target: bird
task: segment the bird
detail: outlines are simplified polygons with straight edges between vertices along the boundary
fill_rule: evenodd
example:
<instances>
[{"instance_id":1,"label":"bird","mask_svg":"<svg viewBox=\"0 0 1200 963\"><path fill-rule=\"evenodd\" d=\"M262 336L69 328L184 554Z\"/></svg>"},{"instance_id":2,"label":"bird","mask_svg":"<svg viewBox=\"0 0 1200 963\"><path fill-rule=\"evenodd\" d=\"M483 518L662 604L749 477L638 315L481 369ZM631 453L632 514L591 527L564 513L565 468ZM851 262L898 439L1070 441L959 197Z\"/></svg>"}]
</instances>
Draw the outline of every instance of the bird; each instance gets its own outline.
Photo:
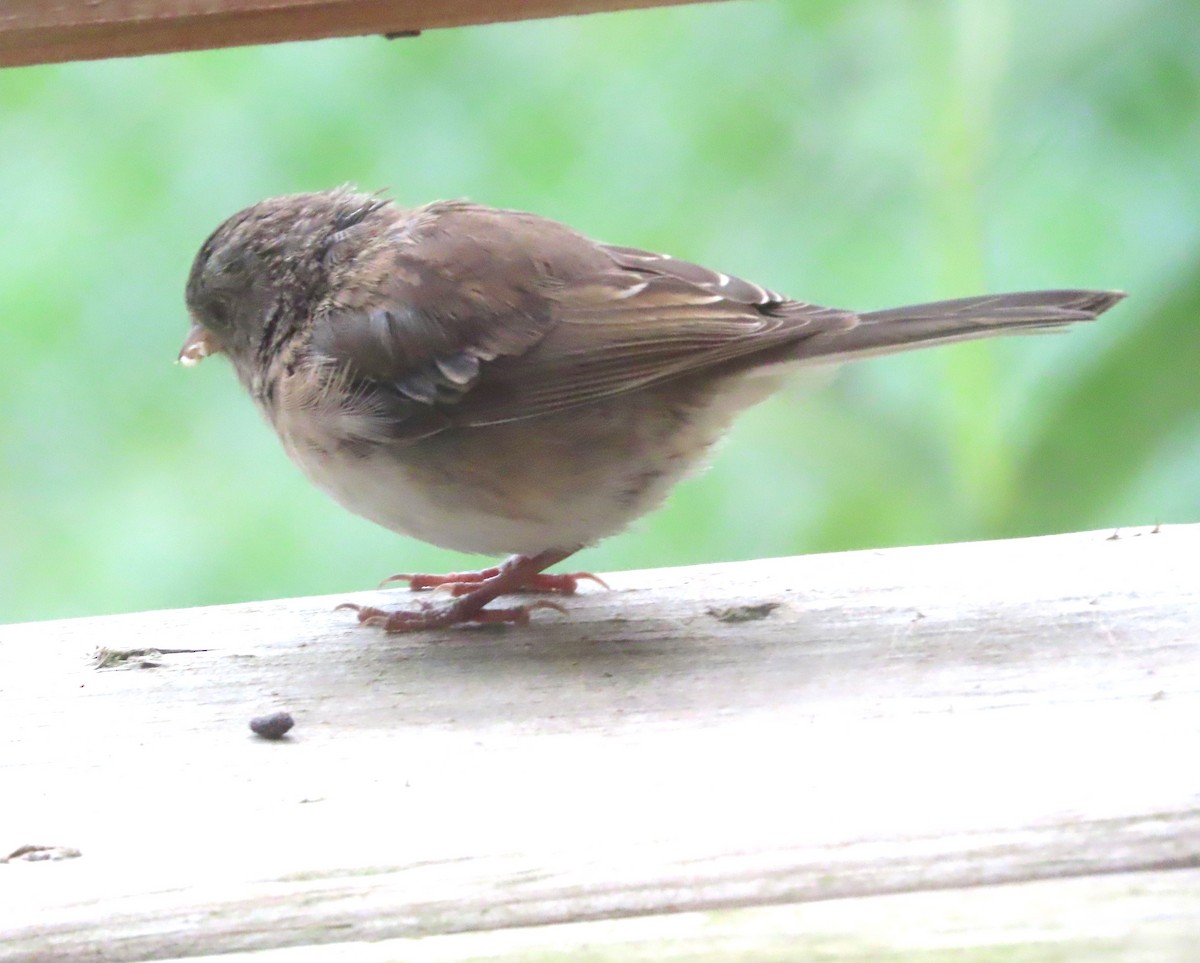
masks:
<instances>
[{"instance_id":1,"label":"bird","mask_svg":"<svg viewBox=\"0 0 1200 963\"><path fill-rule=\"evenodd\" d=\"M932 345L1057 328L1098 317L1125 296L1117 290L1054 290L984 295L863 313L798 301L737 277L666 255L593 240L563 224L531 213L448 199L410 208L350 186L268 198L229 217L202 243L186 283L186 303L191 325L177 360L188 366L222 353L292 459L310 480L348 510L389 529L448 549L508 559L475 572L395 575L413 590L444 589L450 598L395 610L349 604L361 622L399 633L477 623L525 624L536 609L565 609L549 599L516 606L493 605L498 597L521 591L569 596L590 573L551 574L545 570L657 508L677 482L700 466L739 413L770 396L797 369Z\"/></svg>"}]
</instances>

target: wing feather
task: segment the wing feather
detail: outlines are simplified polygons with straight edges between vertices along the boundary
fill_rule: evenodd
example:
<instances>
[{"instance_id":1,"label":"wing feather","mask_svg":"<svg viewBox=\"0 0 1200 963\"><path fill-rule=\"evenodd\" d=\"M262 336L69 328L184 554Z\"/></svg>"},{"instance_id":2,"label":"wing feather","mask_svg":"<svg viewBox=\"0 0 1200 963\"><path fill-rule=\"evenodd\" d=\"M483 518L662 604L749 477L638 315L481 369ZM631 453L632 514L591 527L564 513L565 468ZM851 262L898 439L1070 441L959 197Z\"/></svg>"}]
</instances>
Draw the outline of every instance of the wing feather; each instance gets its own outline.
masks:
<instances>
[{"instance_id":1,"label":"wing feather","mask_svg":"<svg viewBox=\"0 0 1200 963\"><path fill-rule=\"evenodd\" d=\"M445 201L413 212L397 212L396 228L345 266L346 283L335 289L322 310L311 345L316 355L382 396L394 394L405 412L424 405L435 409L447 425L476 426L529 418L633 391L693 373L726 367L817 334L846 330L858 323L855 314L789 300L750 282L669 257L631 248L598 244L560 224L533 215ZM410 417L415 429L427 434L426 419Z\"/></svg>"}]
</instances>

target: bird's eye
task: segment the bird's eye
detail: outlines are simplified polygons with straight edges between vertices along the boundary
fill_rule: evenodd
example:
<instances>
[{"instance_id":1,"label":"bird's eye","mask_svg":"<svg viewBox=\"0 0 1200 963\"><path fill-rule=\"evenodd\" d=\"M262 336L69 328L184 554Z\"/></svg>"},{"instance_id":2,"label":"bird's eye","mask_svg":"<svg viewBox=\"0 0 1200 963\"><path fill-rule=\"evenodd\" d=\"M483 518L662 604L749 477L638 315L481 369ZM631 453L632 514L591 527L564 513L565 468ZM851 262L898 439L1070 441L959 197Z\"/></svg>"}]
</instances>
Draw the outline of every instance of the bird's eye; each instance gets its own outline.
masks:
<instances>
[{"instance_id":1,"label":"bird's eye","mask_svg":"<svg viewBox=\"0 0 1200 963\"><path fill-rule=\"evenodd\" d=\"M225 301L213 299L203 306L202 313L202 320L205 326L212 330L220 330L227 329L231 322L231 312L229 306Z\"/></svg>"}]
</instances>

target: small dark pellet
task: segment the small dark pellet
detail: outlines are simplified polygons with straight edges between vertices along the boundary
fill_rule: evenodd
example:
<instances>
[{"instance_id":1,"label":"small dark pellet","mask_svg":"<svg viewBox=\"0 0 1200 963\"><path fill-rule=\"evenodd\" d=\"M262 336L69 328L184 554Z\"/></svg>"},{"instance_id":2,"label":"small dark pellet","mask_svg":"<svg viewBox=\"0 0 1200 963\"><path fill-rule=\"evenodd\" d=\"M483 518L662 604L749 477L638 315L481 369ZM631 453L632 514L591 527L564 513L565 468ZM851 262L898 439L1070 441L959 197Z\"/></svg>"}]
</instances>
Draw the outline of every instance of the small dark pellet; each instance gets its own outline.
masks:
<instances>
[{"instance_id":1,"label":"small dark pellet","mask_svg":"<svg viewBox=\"0 0 1200 963\"><path fill-rule=\"evenodd\" d=\"M253 718L249 724L252 731L256 734L266 739L276 740L281 738L294 726L294 720L288 712L280 711L274 713Z\"/></svg>"}]
</instances>

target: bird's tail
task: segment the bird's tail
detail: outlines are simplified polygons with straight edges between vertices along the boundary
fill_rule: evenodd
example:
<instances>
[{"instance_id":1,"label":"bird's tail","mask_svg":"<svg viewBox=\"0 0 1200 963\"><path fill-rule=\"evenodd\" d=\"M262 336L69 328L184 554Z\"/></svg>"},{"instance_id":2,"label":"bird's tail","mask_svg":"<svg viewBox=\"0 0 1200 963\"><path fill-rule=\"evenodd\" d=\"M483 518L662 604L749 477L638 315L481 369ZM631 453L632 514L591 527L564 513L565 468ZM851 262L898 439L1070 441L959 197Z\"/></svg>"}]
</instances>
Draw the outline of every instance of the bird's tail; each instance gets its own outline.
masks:
<instances>
[{"instance_id":1,"label":"bird's tail","mask_svg":"<svg viewBox=\"0 0 1200 963\"><path fill-rule=\"evenodd\" d=\"M851 355L859 357L1006 334L1054 329L1080 321L1092 320L1125 297L1124 292L1080 290L1053 290L980 296L915 305L861 314L857 323L843 330L818 334L802 342L804 359Z\"/></svg>"}]
</instances>

